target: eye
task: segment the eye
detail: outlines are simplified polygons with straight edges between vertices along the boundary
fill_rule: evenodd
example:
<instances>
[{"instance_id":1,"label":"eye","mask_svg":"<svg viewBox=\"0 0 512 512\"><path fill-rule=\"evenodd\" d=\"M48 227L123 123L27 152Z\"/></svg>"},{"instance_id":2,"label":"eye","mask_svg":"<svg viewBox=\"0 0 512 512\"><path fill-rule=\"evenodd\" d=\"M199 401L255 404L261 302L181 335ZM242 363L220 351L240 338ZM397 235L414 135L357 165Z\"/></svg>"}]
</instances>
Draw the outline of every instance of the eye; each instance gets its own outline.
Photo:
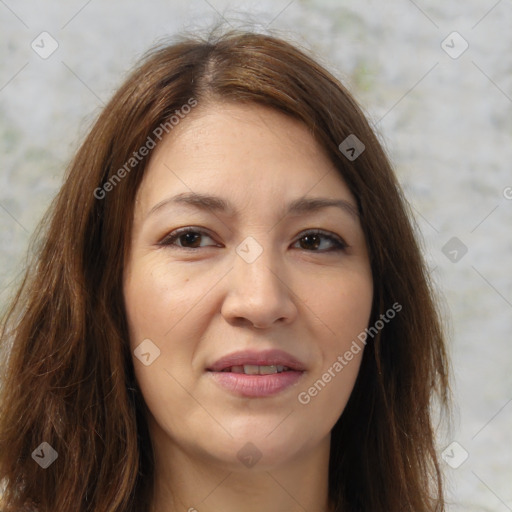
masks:
<instances>
[{"instance_id":1,"label":"eye","mask_svg":"<svg viewBox=\"0 0 512 512\"><path fill-rule=\"evenodd\" d=\"M345 250L348 246L342 238L336 235L316 229L304 232L294 245L300 244L299 249L303 249L309 252L328 252ZM218 244L201 245L202 239L206 238L213 240L205 231L198 228L190 227L178 229L170 233L161 240L157 245L164 246L174 246L181 249L188 249L192 250L200 248L214 245L218 247Z\"/></svg>"},{"instance_id":2,"label":"eye","mask_svg":"<svg viewBox=\"0 0 512 512\"><path fill-rule=\"evenodd\" d=\"M158 244L162 246L176 246L183 249L195 249L201 247L201 239L205 237L211 240L213 239L204 231L196 228L188 227L175 230L162 239Z\"/></svg>"},{"instance_id":3,"label":"eye","mask_svg":"<svg viewBox=\"0 0 512 512\"><path fill-rule=\"evenodd\" d=\"M312 252L322 252L341 251L346 249L349 245L340 237L330 233L319 230L310 230L301 234L301 237L297 240L296 244L300 244L300 248ZM324 245L331 246L326 248ZM322 242L327 241L326 244Z\"/></svg>"}]
</instances>

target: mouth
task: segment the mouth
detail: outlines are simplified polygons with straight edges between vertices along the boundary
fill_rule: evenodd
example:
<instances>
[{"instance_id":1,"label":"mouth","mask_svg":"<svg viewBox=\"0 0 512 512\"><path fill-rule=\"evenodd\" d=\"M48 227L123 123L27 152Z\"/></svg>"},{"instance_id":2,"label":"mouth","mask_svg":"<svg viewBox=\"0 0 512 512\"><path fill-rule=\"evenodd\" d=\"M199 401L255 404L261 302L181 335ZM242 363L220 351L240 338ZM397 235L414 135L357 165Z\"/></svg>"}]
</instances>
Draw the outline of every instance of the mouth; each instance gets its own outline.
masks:
<instances>
[{"instance_id":1,"label":"mouth","mask_svg":"<svg viewBox=\"0 0 512 512\"><path fill-rule=\"evenodd\" d=\"M220 372L225 372L242 374L249 375L268 375L290 371L292 371L292 369L286 366L280 365L238 365L225 368Z\"/></svg>"},{"instance_id":2,"label":"mouth","mask_svg":"<svg viewBox=\"0 0 512 512\"><path fill-rule=\"evenodd\" d=\"M220 359L206 369L207 373L221 389L237 396L257 398L274 395L282 392L299 381L306 371L305 365L296 358L285 352L277 350L259 352L239 352L231 354Z\"/></svg>"}]
</instances>

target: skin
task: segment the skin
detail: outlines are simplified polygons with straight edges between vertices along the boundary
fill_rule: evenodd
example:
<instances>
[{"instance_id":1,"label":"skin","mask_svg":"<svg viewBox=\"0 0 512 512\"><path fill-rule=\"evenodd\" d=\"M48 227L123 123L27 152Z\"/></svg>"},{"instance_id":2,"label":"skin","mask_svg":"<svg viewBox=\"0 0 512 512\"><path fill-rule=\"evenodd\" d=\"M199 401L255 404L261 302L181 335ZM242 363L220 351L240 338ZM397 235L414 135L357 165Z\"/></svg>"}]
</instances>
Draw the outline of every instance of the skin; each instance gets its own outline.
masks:
<instances>
[{"instance_id":1,"label":"skin","mask_svg":"<svg viewBox=\"0 0 512 512\"><path fill-rule=\"evenodd\" d=\"M351 347L352 342L368 325L374 291L367 248L358 216L345 209L329 207L299 215L283 215L282 210L287 203L301 197L322 197L344 200L356 209L356 201L321 147L303 124L265 106L207 103L182 120L154 150L136 199L131 244L124 271L124 293L132 353L143 340L150 339L161 352L147 367L134 355L136 377L150 413L148 422L155 455L154 512L189 511L328 511L327 491L330 432L345 408L359 370L362 350L305 405L297 399ZM283 349L305 363L307 369L298 383L274 396L260 398L237 397L219 387L205 370L212 362L238 349ZM218 196L233 203L234 215L183 204L165 204L151 212L156 205L177 194L192 192ZM249 264L235 250L250 235L263 250L259 257ZM252 468L241 463L236 453L250 441L262 457ZM207 232L175 239L173 246L159 243L176 229L189 226ZM337 244L322 236L305 238L304 231L317 228L344 240L348 247L332 252Z\"/></svg>"}]
</instances>

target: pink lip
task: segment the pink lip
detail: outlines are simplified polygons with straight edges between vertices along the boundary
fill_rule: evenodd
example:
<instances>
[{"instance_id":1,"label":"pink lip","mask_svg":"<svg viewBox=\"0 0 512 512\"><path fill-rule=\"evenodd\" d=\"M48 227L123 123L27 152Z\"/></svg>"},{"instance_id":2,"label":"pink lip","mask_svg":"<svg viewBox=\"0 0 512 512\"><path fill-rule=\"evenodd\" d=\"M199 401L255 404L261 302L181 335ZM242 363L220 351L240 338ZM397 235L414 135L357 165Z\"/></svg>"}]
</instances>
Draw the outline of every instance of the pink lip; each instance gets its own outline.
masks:
<instances>
[{"instance_id":1,"label":"pink lip","mask_svg":"<svg viewBox=\"0 0 512 512\"><path fill-rule=\"evenodd\" d=\"M217 384L236 395L247 397L263 397L276 394L295 384L303 375L303 371L288 371L285 372L267 375L249 375L227 372L210 372L209 374L214 379Z\"/></svg>"},{"instance_id":2,"label":"pink lip","mask_svg":"<svg viewBox=\"0 0 512 512\"><path fill-rule=\"evenodd\" d=\"M236 352L222 358L217 361L206 370L219 386L239 396L250 397L264 397L276 394L295 384L303 375L306 367L299 360L287 353L279 350L268 350L259 352L251 351ZM291 371L266 375L248 375L240 373L225 372L221 370L234 366L242 366L245 365L256 365L261 366L280 365L288 367Z\"/></svg>"}]
</instances>

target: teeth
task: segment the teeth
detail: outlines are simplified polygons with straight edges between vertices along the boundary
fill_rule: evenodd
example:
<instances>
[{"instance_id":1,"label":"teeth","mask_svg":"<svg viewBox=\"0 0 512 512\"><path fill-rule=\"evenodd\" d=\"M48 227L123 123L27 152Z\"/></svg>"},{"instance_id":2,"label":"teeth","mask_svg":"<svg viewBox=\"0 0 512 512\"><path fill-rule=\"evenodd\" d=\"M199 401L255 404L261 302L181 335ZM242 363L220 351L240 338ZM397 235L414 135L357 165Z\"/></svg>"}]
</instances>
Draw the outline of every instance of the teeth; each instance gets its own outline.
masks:
<instances>
[{"instance_id":1,"label":"teeth","mask_svg":"<svg viewBox=\"0 0 512 512\"><path fill-rule=\"evenodd\" d=\"M243 366L244 372L245 374L252 375L256 375L260 373L259 370L260 367L256 365L245 365Z\"/></svg>"},{"instance_id":2,"label":"teeth","mask_svg":"<svg viewBox=\"0 0 512 512\"><path fill-rule=\"evenodd\" d=\"M240 365L236 366L232 366L221 371L225 372L238 373L243 373L249 375L266 375L278 373L291 370L287 367L282 365L264 365L260 366L256 365Z\"/></svg>"},{"instance_id":3,"label":"teeth","mask_svg":"<svg viewBox=\"0 0 512 512\"><path fill-rule=\"evenodd\" d=\"M267 366L260 366L259 369L259 374L274 374L278 371L276 366L274 365L271 365Z\"/></svg>"}]
</instances>

